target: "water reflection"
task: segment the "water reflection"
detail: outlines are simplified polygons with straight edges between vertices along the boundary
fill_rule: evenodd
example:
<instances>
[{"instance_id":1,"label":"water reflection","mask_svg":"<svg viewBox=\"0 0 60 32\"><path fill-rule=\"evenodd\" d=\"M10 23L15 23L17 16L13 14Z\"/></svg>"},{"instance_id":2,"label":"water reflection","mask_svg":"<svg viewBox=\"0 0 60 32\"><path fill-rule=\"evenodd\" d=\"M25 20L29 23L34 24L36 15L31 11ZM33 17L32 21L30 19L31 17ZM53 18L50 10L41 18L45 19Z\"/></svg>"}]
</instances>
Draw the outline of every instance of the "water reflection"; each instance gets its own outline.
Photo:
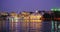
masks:
<instances>
[{"instance_id":1,"label":"water reflection","mask_svg":"<svg viewBox=\"0 0 60 32\"><path fill-rule=\"evenodd\" d=\"M23 12L21 14L17 14L17 13L13 12L10 15L9 17L3 17L0 19L0 30L1 30L1 32L52 32L52 27L54 26L52 25L52 20L49 19L51 18L51 14L50 15L46 13L44 15L41 14L36 11L36 13L32 13L32 14L29 13L28 12ZM54 28L53 31L55 31L56 27L57 24L56 23L53 23L55 26ZM42 19L43 17L42 16L45 16L45 19L46 17L49 18L48 20L46 19L44 20L44 19ZM46 16L49 16L49 17ZM59 24L58 27L59 27ZM54 17L53 17L54 18ZM55 24L56 24L56 25ZM59 29L58 30L59 30Z\"/></svg>"}]
</instances>

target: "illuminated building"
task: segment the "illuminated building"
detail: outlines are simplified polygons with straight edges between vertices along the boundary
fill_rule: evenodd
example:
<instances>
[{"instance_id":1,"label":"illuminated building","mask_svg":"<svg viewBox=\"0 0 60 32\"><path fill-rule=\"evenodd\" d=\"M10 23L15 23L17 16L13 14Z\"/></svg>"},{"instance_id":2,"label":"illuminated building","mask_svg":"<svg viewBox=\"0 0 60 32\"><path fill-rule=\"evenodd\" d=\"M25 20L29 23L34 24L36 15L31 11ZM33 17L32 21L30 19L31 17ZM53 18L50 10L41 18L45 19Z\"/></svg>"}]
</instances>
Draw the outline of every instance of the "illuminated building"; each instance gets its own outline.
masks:
<instances>
[{"instance_id":1,"label":"illuminated building","mask_svg":"<svg viewBox=\"0 0 60 32\"><path fill-rule=\"evenodd\" d=\"M18 19L18 14L14 12L13 12L9 15L11 15L9 18L9 23L11 32L17 32L17 27L16 29L18 21L19 17Z\"/></svg>"},{"instance_id":2,"label":"illuminated building","mask_svg":"<svg viewBox=\"0 0 60 32\"><path fill-rule=\"evenodd\" d=\"M40 30L42 27L42 19L41 21L42 15L37 12L35 13L34 13L30 15L30 19L29 23L31 24L29 24L30 30L32 32L36 31L34 32L40 32L38 31L42 32Z\"/></svg>"},{"instance_id":3,"label":"illuminated building","mask_svg":"<svg viewBox=\"0 0 60 32\"><path fill-rule=\"evenodd\" d=\"M21 31L23 30L25 32L31 31L32 32L32 31L38 32L38 30L40 30L41 27L42 27L42 20L40 18L42 18L42 15L39 14L38 12L36 13L31 14L29 12L23 12L20 14L20 19L22 19L20 20L20 24L21 24L21 29L23 29ZM22 21L21 21L22 20ZM33 30L32 30L33 29Z\"/></svg>"},{"instance_id":4,"label":"illuminated building","mask_svg":"<svg viewBox=\"0 0 60 32\"><path fill-rule=\"evenodd\" d=\"M29 15L31 14L29 12L22 12L21 15L20 19L21 19L20 22L21 22L21 32L23 30L23 32L28 32L29 22L30 19L29 19ZM22 20L22 21L21 21Z\"/></svg>"},{"instance_id":5,"label":"illuminated building","mask_svg":"<svg viewBox=\"0 0 60 32\"><path fill-rule=\"evenodd\" d=\"M45 15L50 17L46 17L45 18L43 16L44 15L44 12L41 14L41 12L37 11L36 12L21 12L20 14L17 14L17 13L13 12L10 13L10 16L8 16L9 19L8 22L5 22L5 20L4 20L4 24L3 25L0 25L0 26L3 26L3 27L7 28L8 25L9 25L9 32L50 32L51 31L51 32L55 32L56 31L56 32L58 31L59 32L60 31L60 22L59 21L60 21L60 18L57 17L55 16L56 14L53 14L58 12L55 12L53 13L52 11L49 11L47 12L49 15ZM7 15L7 13L1 13L1 15ZM0 24L2 24L3 22L1 22L1 20L0 21L1 23ZM58 14L60 15L59 13ZM45 19L47 19L45 20ZM48 20L46 21L46 20ZM9 23L7 24L7 23ZM45 13L46 13L46 12ZM43 14L43 15L42 14ZM3 19L2 20L3 20ZM6 26L6 27L5 27ZM1 27L0 27L1 28ZM7 29L6 30L7 30Z\"/></svg>"}]
</instances>

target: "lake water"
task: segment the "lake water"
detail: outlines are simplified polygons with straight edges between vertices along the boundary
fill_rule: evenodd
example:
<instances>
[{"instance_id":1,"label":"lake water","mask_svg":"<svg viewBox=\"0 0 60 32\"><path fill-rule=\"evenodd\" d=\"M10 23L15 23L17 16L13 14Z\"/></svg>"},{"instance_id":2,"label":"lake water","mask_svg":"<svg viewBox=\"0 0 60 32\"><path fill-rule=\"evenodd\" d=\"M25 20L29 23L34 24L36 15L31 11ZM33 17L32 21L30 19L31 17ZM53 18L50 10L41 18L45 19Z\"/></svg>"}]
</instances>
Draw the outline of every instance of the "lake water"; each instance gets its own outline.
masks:
<instances>
[{"instance_id":1,"label":"lake water","mask_svg":"<svg viewBox=\"0 0 60 32\"><path fill-rule=\"evenodd\" d=\"M9 21L4 22L7 23L3 25L5 25L2 30L4 32L4 31L9 32L51 32L51 21L47 21L39 22L17 22L13 24L13 31L12 29L10 25L9 26Z\"/></svg>"}]
</instances>

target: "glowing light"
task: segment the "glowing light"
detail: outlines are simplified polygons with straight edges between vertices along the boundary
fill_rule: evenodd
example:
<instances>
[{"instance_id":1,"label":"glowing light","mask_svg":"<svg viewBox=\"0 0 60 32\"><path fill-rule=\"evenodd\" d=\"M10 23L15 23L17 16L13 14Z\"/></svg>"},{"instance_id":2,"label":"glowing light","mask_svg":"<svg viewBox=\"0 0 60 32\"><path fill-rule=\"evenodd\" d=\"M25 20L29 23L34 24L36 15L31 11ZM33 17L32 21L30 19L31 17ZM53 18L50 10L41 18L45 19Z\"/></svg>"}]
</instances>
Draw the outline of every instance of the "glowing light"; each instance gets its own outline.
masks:
<instances>
[{"instance_id":1,"label":"glowing light","mask_svg":"<svg viewBox=\"0 0 60 32\"><path fill-rule=\"evenodd\" d=\"M36 10L36 13L38 13L38 10Z\"/></svg>"},{"instance_id":2,"label":"glowing light","mask_svg":"<svg viewBox=\"0 0 60 32\"><path fill-rule=\"evenodd\" d=\"M57 27L60 28L60 25Z\"/></svg>"},{"instance_id":3,"label":"glowing light","mask_svg":"<svg viewBox=\"0 0 60 32\"><path fill-rule=\"evenodd\" d=\"M18 18L16 16L15 18L15 22L18 22Z\"/></svg>"},{"instance_id":4,"label":"glowing light","mask_svg":"<svg viewBox=\"0 0 60 32\"><path fill-rule=\"evenodd\" d=\"M52 12L54 9L51 9Z\"/></svg>"},{"instance_id":5,"label":"glowing light","mask_svg":"<svg viewBox=\"0 0 60 32\"><path fill-rule=\"evenodd\" d=\"M58 9L59 10L60 12L60 9Z\"/></svg>"},{"instance_id":6,"label":"glowing light","mask_svg":"<svg viewBox=\"0 0 60 32\"><path fill-rule=\"evenodd\" d=\"M60 8L56 9L58 8L54 8L50 10L53 11L60 11Z\"/></svg>"},{"instance_id":7,"label":"glowing light","mask_svg":"<svg viewBox=\"0 0 60 32\"><path fill-rule=\"evenodd\" d=\"M39 19L42 18L42 16L40 15L31 15L30 18L30 22L41 22L43 21Z\"/></svg>"}]
</instances>

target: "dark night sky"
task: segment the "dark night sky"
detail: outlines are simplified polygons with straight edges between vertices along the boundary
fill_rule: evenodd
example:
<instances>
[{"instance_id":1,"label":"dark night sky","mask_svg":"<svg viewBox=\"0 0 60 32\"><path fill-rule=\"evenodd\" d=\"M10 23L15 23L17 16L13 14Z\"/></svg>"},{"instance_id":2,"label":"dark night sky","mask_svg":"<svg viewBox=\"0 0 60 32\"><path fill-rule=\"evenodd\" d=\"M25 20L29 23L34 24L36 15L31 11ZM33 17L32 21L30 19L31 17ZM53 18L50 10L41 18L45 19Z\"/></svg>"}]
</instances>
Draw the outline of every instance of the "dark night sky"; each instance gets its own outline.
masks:
<instances>
[{"instance_id":1,"label":"dark night sky","mask_svg":"<svg viewBox=\"0 0 60 32\"><path fill-rule=\"evenodd\" d=\"M18 12L25 11L29 11L42 10L50 10L52 8L59 8L60 6L60 0L0 0L0 11L6 11L10 12L13 11Z\"/></svg>"}]
</instances>

